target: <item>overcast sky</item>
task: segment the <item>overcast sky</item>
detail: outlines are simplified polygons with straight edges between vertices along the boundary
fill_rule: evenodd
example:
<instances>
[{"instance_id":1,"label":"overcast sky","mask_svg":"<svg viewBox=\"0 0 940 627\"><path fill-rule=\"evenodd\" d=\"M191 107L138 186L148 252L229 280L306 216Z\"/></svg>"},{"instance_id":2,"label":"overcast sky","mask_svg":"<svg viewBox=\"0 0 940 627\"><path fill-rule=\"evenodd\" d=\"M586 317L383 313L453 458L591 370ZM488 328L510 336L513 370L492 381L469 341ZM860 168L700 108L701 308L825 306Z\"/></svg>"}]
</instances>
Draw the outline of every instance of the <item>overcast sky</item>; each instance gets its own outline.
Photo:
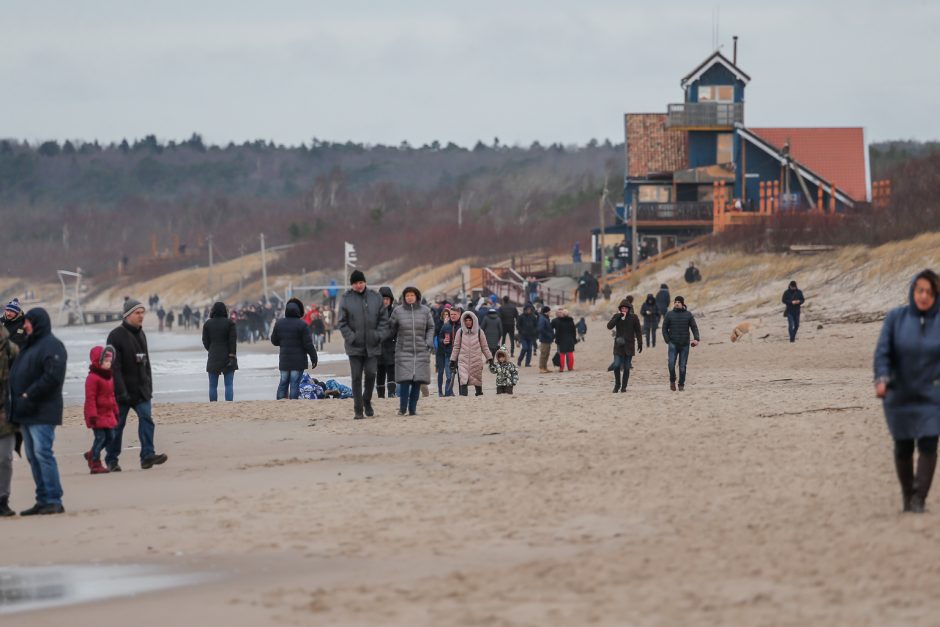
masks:
<instances>
[{"instance_id":1,"label":"overcast sky","mask_svg":"<svg viewBox=\"0 0 940 627\"><path fill-rule=\"evenodd\" d=\"M592 138L623 141L622 113L664 111L666 103L682 101L678 80L712 52L712 13L720 9L720 42L730 58L732 34L739 34L739 66L753 78L746 92L746 122L753 126L865 126L869 141L900 138L940 139L940 0L806 0L730 2L605 0L433 1L362 2L161 0L147 3L124 0L75 1L3 0L0 4L0 136L27 139L129 140L153 133L163 140L185 138L195 131L214 144L260 138L293 145L316 138L381 143L452 141L466 145L499 137L503 144L541 142L583 143Z\"/></svg>"}]
</instances>

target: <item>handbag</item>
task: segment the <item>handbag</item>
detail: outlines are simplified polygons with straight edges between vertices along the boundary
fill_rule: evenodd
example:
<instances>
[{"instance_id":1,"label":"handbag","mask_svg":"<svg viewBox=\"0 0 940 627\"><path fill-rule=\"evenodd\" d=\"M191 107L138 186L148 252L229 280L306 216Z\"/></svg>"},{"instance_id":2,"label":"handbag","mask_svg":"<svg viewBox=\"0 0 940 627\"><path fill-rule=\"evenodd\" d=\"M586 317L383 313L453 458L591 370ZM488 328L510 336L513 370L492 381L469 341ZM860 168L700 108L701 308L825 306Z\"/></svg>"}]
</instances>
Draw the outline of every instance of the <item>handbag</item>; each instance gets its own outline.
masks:
<instances>
[{"instance_id":1,"label":"handbag","mask_svg":"<svg viewBox=\"0 0 940 627\"><path fill-rule=\"evenodd\" d=\"M626 338L622 336L619 336L615 338L615 348L625 348L627 343Z\"/></svg>"},{"instance_id":2,"label":"handbag","mask_svg":"<svg viewBox=\"0 0 940 627\"><path fill-rule=\"evenodd\" d=\"M552 362L555 367L560 367L561 360L559 351L558 353L557 351L552 358Z\"/></svg>"}]
</instances>

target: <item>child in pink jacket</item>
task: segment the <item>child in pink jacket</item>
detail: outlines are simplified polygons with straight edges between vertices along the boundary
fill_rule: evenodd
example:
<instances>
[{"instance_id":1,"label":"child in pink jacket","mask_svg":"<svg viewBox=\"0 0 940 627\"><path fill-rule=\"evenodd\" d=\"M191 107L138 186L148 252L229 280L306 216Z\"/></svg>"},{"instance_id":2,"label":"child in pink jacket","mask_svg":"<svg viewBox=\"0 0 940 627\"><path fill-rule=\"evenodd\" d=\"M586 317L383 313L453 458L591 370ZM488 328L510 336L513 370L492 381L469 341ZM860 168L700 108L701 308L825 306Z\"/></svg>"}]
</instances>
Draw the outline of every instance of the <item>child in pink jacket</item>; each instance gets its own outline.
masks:
<instances>
[{"instance_id":1,"label":"child in pink jacket","mask_svg":"<svg viewBox=\"0 0 940 627\"><path fill-rule=\"evenodd\" d=\"M118 408L115 396L111 369L115 351L111 346L102 347L96 346L90 352L90 366L85 385L85 397L84 414L87 427L93 430L94 436L92 447L84 456L89 466L91 474L102 474L110 472L100 461L100 453L111 444L118 421Z\"/></svg>"}]
</instances>

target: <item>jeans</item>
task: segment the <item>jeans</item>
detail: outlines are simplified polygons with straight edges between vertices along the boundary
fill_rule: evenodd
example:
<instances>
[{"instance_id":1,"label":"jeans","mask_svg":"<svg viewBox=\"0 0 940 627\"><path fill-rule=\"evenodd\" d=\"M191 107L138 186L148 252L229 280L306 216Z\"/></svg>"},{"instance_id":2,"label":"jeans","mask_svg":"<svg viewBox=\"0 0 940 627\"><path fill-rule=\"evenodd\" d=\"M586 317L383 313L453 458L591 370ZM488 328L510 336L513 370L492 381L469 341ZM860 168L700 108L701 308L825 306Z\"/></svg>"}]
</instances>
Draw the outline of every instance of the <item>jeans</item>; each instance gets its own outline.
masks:
<instances>
[{"instance_id":1,"label":"jeans","mask_svg":"<svg viewBox=\"0 0 940 627\"><path fill-rule=\"evenodd\" d=\"M544 370L548 369L549 361L551 350L552 343L548 342L540 342L539 351L539 366L540 370Z\"/></svg>"},{"instance_id":2,"label":"jeans","mask_svg":"<svg viewBox=\"0 0 940 627\"><path fill-rule=\"evenodd\" d=\"M678 382L680 386L685 384L686 376L687 364L690 351L690 345L680 346L670 343L668 351L668 366L670 377L670 382L676 382L676 364L677 358L679 363L679 375Z\"/></svg>"},{"instance_id":3,"label":"jeans","mask_svg":"<svg viewBox=\"0 0 940 627\"><path fill-rule=\"evenodd\" d=\"M377 357L355 356L348 356L349 360L352 380L352 387L354 402L354 409L356 414L362 413L365 402L371 403L373 390L375 385L377 366Z\"/></svg>"},{"instance_id":4,"label":"jeans","mask_svg":"<svg viewBox=\"0 0 940 627\"><path fill-rule=\"evenodd\" d=\"M521 365L524 358L526 367L530 366L533 353L533 340L523 337L520 340L520 354L518 360L518 364Z\"/></svg>"},{"instance_id":5,"label":"jeans","mask_svg":"<svg viewBox=\"0 0 940 627\"><path fill-rule=\"evenodd\" d=\"M509 337L510 356L514 356L515 346L515 336L513 332L509 330L505 330L502 336L501 341L503 345L507 345L505 341L507 336Z\"/></svg>"},{"instance_id":6,"label":"jeans","mask_svg":"<svg viewBox=\"0 0 940 627\"><path fill-rule=\"evenodd\" d=\"M30 465L36 488L36 503L40 505L61 505L63 493L58 469L53 450L53 445L55 437L55 425L20 425L27 459Z\"/></svg>"},{"instance_id":7,"label":"jeans","mask_svg":"<svg viewBox=\"0 0 940 627\"><path fill-rule=\"evenodd\" d=\"M453 396L452 382L453 380L453 374L450 369L449 365L452 349L444 349L438 348L436 356L437 384L439 396Z\"/></svg>"},{"instance_id":8,"label":"jeans","mask_svg":"<svg viewBox=\"0 0 940 627\"><path fill-rule=\"evenodd\" d=\"M224 391L225 401L233 401L234 397L234 392L233 385L235 371L222 373L224 384ZM209 401L214 402L218 401L218 385L219 373L208 373L209 383Z\"/></svg>"},{"instance_id":9,"label":"jeans","mask_svg":"<svg viewBox=\"0 0 940 627\"><path fill-rule=\"evenodd\" d=\"M403 414L406 410L411 415L416 414L416 409L418 400L421 393L421 384L413 381L398 381L398 385L400 404L400 410Z\"/></svg>"},{"instance_id":10,"label":"jeans","mask_svg":"<svg viewBox=\"0 0 940 627\"><path fill-rule=\"evenodd\" d=\"M99 461L101 452L106 450L111 443L114 437L114 429L95 428L93 431L93 442L91 450L91 459L95 461Z\"/></svg>"},{"instance_id":11,"label":"jeans","mask_svg":"<svg viewBox=\"0 0 940 627\"><path fill-rule=\"evenodd\" d=\"M107 448L106 463L110 465L118 462L122 449L122 441L128 415L132 407L138 418L138 435L141 446L140 458L144 459L155 455L154 441L155 426L151 416L152 408L152 401L145 401L133 406L119 404L119 422L114 432L114 437L111 443Z\"/></svg>"},{"instance_id":12,"label":"jeans","mask_svg":"<svg viewBox=\"0 0 940 627\"><path fill-rule=\"evenodd\" d=\"M13 455L16 439L15 433L6 436L0 437L0 498L9 497L12 477L13 465Z\"/></svg>"},{"instance_id":13,"label":"jeans","mask_svg":"<svg viewBox=\"0 0 940 627\"><path fill-rule=\"evenodd\" d=\"M615 388L626 389L628 385L633 356L629 355L625 356L615 355L612 367L615 378Z\"/></svg>"},{"instance_id":14,"label":"jeans","mask_svg":"<svg viewBox=\"0 0 940 627\"><path fill-rule=\"evenodd\" d=\"M299 385L303 372L301 371L280 371L280 378L276 395L277 400L288 398L292 400L299 398L300 394L299 389Z\"/></svg>"},{"instance_id":15,"label":"jeans","mask_svg":"<svg viewBox=\"0 0 940 627\"><path fill-rule=\"evenodd\" d=\"M796 337L800 324L800 312L794 313L788 313L787 315L788 327L790 342L795 342Z\"/></svg>"}]
</instances>

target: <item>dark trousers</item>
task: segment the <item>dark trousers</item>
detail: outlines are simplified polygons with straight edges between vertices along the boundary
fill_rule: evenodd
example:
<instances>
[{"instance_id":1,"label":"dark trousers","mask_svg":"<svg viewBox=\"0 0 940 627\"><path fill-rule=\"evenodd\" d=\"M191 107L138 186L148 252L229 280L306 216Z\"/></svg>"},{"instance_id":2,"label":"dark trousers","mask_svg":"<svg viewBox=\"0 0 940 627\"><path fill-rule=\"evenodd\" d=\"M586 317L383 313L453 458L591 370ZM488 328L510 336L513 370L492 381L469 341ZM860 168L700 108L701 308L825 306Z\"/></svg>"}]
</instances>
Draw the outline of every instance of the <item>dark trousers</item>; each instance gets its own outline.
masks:
<instances>
[{"instance_id":1,"label":"dark trousers","mask_svg":"<svg viewBox=\"0 0 940 627\"><path fill-rule=\"evenodd\" d=\"M395 370L394 363L390 364L384 364L378 363L376 370L376 387L380 398L384 398L386 389L387 389L388 397L392 398L396 395Z\"/></svg>"},{"instance_id":2,"label":"dark trousers","mask_svg":"<svg viewBox=\"0 0 940 627\"><path fill-rule=\"evenodd\" d=\"M514 356L515 344L515 339L513 331L506 330L504 331L501 339L501 343L506 346L506 337L509 336L510 356Z\"/></svg>"},{"instance_id":3,"label":"dark trousers","mask_svg":"<svg viewBox=\"0 0 940 627\"><path fill-rule=\"evenodd\" d=\"M372 396L377 374L377 357L353 356L348 356L351 373L355 413L361 413L365 402L371 403Z\"/></svg>"},{"instance_id":4,"label":"dark trousers","mask_svg":"<svg viewBox=\"0 0 940 627\"><path fill-rule=\"evenodd\" d=\"M657 317L649 316L644 316L644 322L643 329L645 340L645 344L647 348L656 346L656 338L659 320Z\"/></svg>"},{"instance_id":5,"label":"dark trousers","mask_svg":"<svg viewBox=\"0 0 940 627\"><path fill-rule=\"evenodd\" d=\"M468 396L468 385L459 385L459 396ZM483 395L482 386L474 386L475 390L475 395L478 396Z\"/></svg>"},{"instance_id":6,"label":"dark trousers","mask_svg":"<svg viewBox=\"0 0 940 627\"><path fill-rule=\"evenodd\" d=\"M795 342L797 333L800 325L800 312L791 312L787 314L788 327L790 342Z\"/></svg>"},{"instance_id":7,"label":"dark trousers","mask_svg":"<svg viewBox=\"0 0 940 627\"><path fill-rule=\"evenodd\" d=\"M100 453L110 445L114 437L114 429L95 428L93 431L93 442L91 450L91 459L95 461L100 461Z\"/></svg>"},{"instance_id":8,"label":"dark trousers","mask_svg":"<svg viewBox=\"0 0 940 627\"><path fill-rule=\"evenodd\" d=\"M680 346L670 343L668 353L668 366L670 378L670 382L676 382L676 362L678 361L679 370L678 379L678 385L685 386L687 366L690 350L690 345Z\"/></svg>"},{"instance_id":9,"label":"dark trousers","mask_svg":"<svg viewBox=\"0 0 940 627\"><path fill-rule=\"evenodd\" d=\"M525 366L530 367L533 353L534 340L523 337L520 340L520 354L518 360L518 365L522 365L523 359L525 360Z\"/></svg>"},{"instance_id":10,"label":"dark trousers","mask_svg":"<svg viewBox=\"0 0 940 627\"><path fill-rule=\"evenodd\" d=\"M510 385L504 386L497 386L496 391L497 395L502 394L507 394L512 395L514 386Z\"/></svg>"},{"instance_id":11,"label":"dark trousers","mask_svg":"<svg viewBox=\"0 0 940 627\"><path fill-rule=\"evenodd\" d=\"M631 355L625 356L615 355L613 365L613 370L615 378L615 388L626 389L628 384L633 356Z\"/></svg>"},{"instance_id":12,"label":"dark trousers","mask_svg":"<svg viewBox=\"0 0 940 627\"><path fill-rule=\"evenodd\" d=\"M938 435L931 437L926 437L916 440L916 447L921 455L936 455L938 450ZM913 456L915 448L915 440L910 439L904 440L895 440L895 457L899 459L910 458Z\"/></svg>"},{"instance_id":13,"label":"dark trousers","mask_svg":"<svg viewBox=\"0 0 940 627\"><path fill-rule=\"evenodd\" d=\"M453 378L453 374L449 368L450 357L452 353L451 349L447 349L437 348L436 359L437 383L439 396L453 396L452 382Z\"/></svg>"},{"instance_id":14,"label":"dark trousers","mask_svg":"<svg viewBox=\"0 0 940 627\"><path fill-rule=\"evenodd\" d=\"M404 382L400 381L398 385L400 404L400 410L403 414L406 410L411 415L415 415L418 400L421 393L421 384L413 381Z\"/></svg>"}]
</instances>

